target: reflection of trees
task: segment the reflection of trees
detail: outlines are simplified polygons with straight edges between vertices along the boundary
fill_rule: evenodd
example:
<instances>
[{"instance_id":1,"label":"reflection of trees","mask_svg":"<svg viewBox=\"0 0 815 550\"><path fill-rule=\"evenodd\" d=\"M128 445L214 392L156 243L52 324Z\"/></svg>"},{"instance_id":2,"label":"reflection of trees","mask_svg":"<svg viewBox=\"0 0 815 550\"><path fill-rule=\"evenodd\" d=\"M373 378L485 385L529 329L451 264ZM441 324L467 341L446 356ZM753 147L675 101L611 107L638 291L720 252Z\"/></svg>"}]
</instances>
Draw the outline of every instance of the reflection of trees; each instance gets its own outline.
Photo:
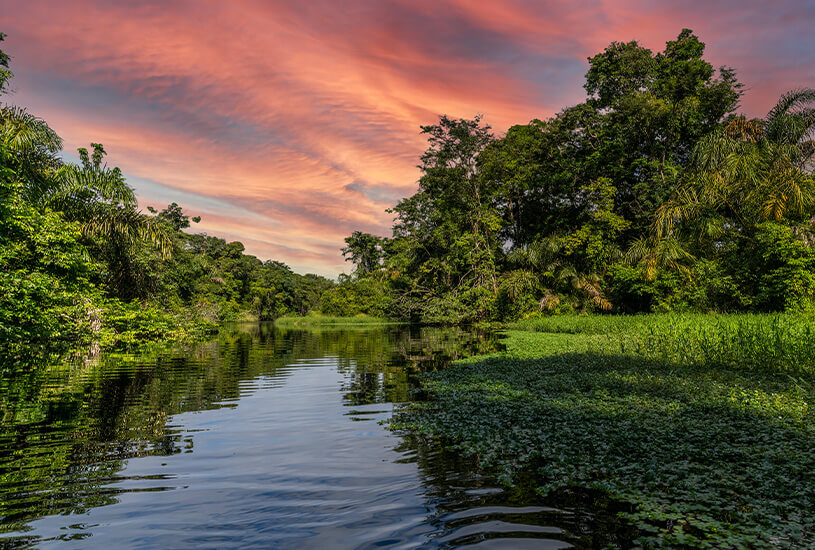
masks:
<instances>
[{"instance_id":1,"label":"reflection of trees","mask_svg":"<svg viewBox=\"0 0 815 550\"><path fill-rule=\"evenodd\" d=\"M7 378L0 383L0 402L3 412L0 441L0 532L23 530L27 520L45 515L82 511L116 501L116 492L108 487L130 457L175 454L188 444L179 432L167 427L167 417L177 413L220 407L222 401L239 397L239 381L262 374L278 375L284 361L248 334L233 331L223 335L218 341L189 350L169 350L138 357L108 355L95 364L67 366L36 366Z\"/></svg>"},{"instance_id":2,"label":"reflection of trees","mask_svg":"<svg viewBox=\"0 0 815 550\"><path fill-rule=\"evenodd\" d=\"M363 353L346 356L339 352L339 370L347 377L343 389L346 398L354 405L376 402L403 402L410 399L410 391L416 387L416 375L420 373L435 370L463 357L494 350L496 345L495 337L485 333L469 332L456 328L419 327L384 330L379 333L383 345L375 347L377 353Z\"/></svg>"},{"instance_id":3,"label":"reflection of trees","mask_svg":"<svg viewBox=\"0 0 815 550\"><path fill-rule=\"evenodd\" d=\"M342 390L353 404L381 400L406 401L413 376L421 370L433 369L464 354L489 349L491 339L454 329L389 327L363 330L281 330L269 324L246 324L225 329L216 341L186 349L160 349L137 356L110 354L93 363L70 365L32 365L0 379L0 532L24 531L28 521L41 516L81 511L116 502L116 492L111 486L130 457L180 453L193 442L166 422L170 416L184 412L217 408L240 397L242 382L261 376L283 378L296 368L295 361L335 356L346 381Z\"/></svg>"}]
</instances>

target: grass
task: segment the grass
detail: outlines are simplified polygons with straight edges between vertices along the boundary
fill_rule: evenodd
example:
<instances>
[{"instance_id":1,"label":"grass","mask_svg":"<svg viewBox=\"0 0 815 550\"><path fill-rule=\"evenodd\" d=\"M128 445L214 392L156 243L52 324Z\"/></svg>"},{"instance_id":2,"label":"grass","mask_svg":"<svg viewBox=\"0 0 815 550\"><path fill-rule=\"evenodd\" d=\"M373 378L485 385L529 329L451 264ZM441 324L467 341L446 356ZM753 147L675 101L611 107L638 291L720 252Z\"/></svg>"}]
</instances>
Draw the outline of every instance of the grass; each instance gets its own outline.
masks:
<instances>
[{"instance_id":1,"label":"grass","mask_svg":"<svg viewBox=\"0 0 815 550\"><path fill-rule=\"evenodd\" d=\"M803 315L679 316L657 315L633 317L569 317L530 321L518 326L537 331L509 331L506 352L468 360L427 376L423 385L429 399L397 412L392 427L441 438L509 483L533 471L542 494L572 488L597 489L629 506L620 519L635 524L642 536L634 543L644 548L815 548L815 392L815 344L811 333L815 318Z\"/></svg>"},{"instance_id":2,"label":"grass","mask_svg":"<svg viewBox=\"0 0 815 550\"><path fill-rule=\"evenodd\" d=\"M326 316L315 314L310 314L306 316L294 316L282 317L275 320L275 324L282 326L350 326L373 325L401 324L397 322L386 318L375 317L366 315L359 315L352 317L344 317Z\"/></svg>"},{"instance_id":3,"label":"grass","mask_svg":"<svg viewBox=\"0 0 815 550\"><path fill-rule=\"evenodd\" d=\"M642 315L633 316L615 315L600 316L594 315L582 315L571 314L563 315L529 318L510 324L509 328L522 331L552 333L575 334L616 334L629 333L635 331L650 319L668 316Z\"/></svg>"}]
</instances>

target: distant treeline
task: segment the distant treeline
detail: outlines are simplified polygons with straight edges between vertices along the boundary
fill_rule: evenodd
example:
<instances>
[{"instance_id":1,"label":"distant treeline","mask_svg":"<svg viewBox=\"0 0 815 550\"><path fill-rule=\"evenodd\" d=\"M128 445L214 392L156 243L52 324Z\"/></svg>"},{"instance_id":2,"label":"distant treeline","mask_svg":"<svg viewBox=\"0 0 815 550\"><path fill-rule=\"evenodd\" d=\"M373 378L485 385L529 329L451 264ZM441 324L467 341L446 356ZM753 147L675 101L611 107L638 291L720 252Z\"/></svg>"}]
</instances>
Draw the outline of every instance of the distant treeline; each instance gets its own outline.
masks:
<instances>
[{"instance_id":1,"label":"distant treeline","mask_svg":"<svg viewBox=\"0 0 815 550\"><path fill-rule=\"evenodd\" d=\"M815 183L813 176L815 113L815 89L801 89L784 94L765 118L751 119L736 113L744 90L730 67L716 70L703 58L704 44L687 28L659 54L632 42L614 43L590 59L585 85L587 99L551 118L511 127L503 137L496 137L478 115L471 120L441 117L436 125L421 127L430 145L421 158L419 192L395 205L393 235L387 238L356 232L346 239L345 257L354 263L354 280L343 285L347 302L374 314L380 313L427 322L451 323L507 320L559 312L763 311L804 310L815 308Z\"/></svg>"}]
</instances>

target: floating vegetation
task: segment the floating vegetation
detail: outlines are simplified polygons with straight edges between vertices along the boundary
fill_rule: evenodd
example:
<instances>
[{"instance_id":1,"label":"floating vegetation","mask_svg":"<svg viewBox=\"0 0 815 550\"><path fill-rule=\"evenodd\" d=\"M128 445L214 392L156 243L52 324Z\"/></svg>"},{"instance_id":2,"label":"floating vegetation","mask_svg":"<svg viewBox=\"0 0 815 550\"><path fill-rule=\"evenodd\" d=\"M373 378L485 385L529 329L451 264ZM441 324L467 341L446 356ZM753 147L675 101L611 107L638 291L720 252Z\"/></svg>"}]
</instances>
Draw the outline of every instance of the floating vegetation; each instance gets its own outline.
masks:
<instances>
[{"instance_id":1,"label":"floating vegetation","mask_svg":"<svg viewBox=\"0 0 815 550\"><path fill-rule=\"evenodd\" d=\"M666 316L558 318L536 327L547 332L509 332L506 352L458 363L453 368L427 375L423 386L429 400L398 411L392 427L443 438L462 454L477 458L482 468L498 473L506 484L512 484L520 473L535 472L541 494L568 488L598 489L632 507L619 516L639 529L641 547L732 548L800 548L815 545L815 421L812 404L815 400L815 343L811 337L813 317L801 315L755 316Z\"/></svg>"}]
</instances>

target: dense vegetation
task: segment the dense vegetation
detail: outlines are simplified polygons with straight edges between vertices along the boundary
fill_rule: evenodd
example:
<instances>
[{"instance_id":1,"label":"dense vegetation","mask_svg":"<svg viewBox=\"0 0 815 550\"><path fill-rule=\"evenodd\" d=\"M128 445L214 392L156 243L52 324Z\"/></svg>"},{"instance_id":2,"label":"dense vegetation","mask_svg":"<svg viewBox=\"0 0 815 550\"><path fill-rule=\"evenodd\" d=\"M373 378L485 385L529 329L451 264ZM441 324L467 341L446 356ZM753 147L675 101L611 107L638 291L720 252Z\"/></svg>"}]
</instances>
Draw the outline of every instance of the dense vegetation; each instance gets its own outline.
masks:
<instances>
[{"instance_id":1,"label":"dense vegetation","mask_svg":"<svg viewBox=\"0 0 815 550\"><path fill-rule=\"evenodd\" d=\"M713 316L665 314L633 317L555 317L523 323L524 331L510 331L506 352L469 360L427 376L424 389L429 399L401 410L392 426L446 441L462 454L477 458L482 468L496 471L510 484L521 472L534 471L541 494L596 490L626 504L621 516L640 530L639 548L809 548L815 544L815 419L815 344L811 333L814 317L803 314Z\"/></svg>"},{"instance_id":2,"label":"dense vegetation","mask_svg":"<svg viewBox=\"0 0 815 550\"><path fill-rule=\"evenodd\" d=\"M395 223L390 239L357 232L346 239L345 256L355 264L354 281L345 292L352 296L354 285L373 313L383 309L396 316L424 322L467 322L512 320L535 314L574 312L754 311L809 310L815 306L814 162L815 90L805 89L785 93L764 119L751 119L736 113L743 90L731 68L714 69L703 57L704 46L689 29L656 54L634 42L614 43L589 60L585 101L549 118L511 127L503 137L495 137L479 116L471 120L441 117L438 124L422 127L430 146L421 158L419 192L394 206Z\"/></svg>"},{"instance_id":3,"label":"dense vegetation","mask_svg":"<svg viewBox=\"0 0 815 550\"><path fill-rule=\"evenodd\" d=\"M319 309L321 295L335 284L320 276L295 274L281 262L260 260L244 253L243 244L185 231L199 218L190 219L175 202L160 210L139 211L133 189L128 186L120 170L105 165L105 148L94 142L91 150L79 149L79 165L64 161L60 156L62 141L46 122L19 107L0 102L0 357L10 362L42 343L52 349L83 344L107 347L148 340L189 338L215 326L216 322L248 315L262 320ZM6 92L10 77L9 57L0 50L0 95Z\"/></svg>"},{"instance_id":4,"label":"dense vegetation","mask_svg":"<svg viewBox=\"0 0 815 550\"><path fill-rule=\"evenodd\" d=\"M658 54L633 42L612 44L589 60L585 100L550 118L512 127L499 138L479 116L469 120L446 117L422 129L430 145L421 158L418 192L393 206L394 224L390 238L354 231L341 251L355 268L336 282L314 275L296 275L284 264L247 255L242 244L191 232L192 219L175 203L143 213L119 169L107 166L102 144L79 150L79 164L63 160L61 138L42 120L21 108L0 102L0 367L39 345L65 348L79 344L112 347L146 340L191 338L225 320L247 317L293 324L371 324L387 318L432 323L515 322L506 352L435 373L426 381L427 402L404 409L394 425L445 439L511 481L522 470L537 469L542 492L598 489L630 506L624 514L641 530L643 546L742 548L815 546L815 434L813 430L815 265L815 89L786 92L764 118L751 119L737 112L743 89L731 68L714 69L703 57L705 45L685 29ZM664 316L577 316L586 312L674 312ZM0 51L0 97L12 76L7 55ZM68 389L74 407L85 389Z\"/></svg>"},{"instance_id":5,"label":"dense vegetation","mask_svg":"<svg viewBox=\"0 0 815 550\"><path fill-rule=\"evenodd\" d=\"M355 269L335 283L319 276L294 274L286 265L245 255L243 245L189 232L191 220L176 204L142 213L120 170L106 166L102 144L79 150L79 165L60 158L61 140L42 119L9 104L0 106L0 344L87 340L91 334L105 346L148 338L182 337L215 321L250 315L261 320L317 312L329 316L367 315L428 323L500 322L567 312L737 312L806 311L815 308L815 162L815 90L803 89L784 94L764 119L750 119L737 113L743 90L732 68L715 69L703 57L705 45L685 29L658 54L633 42L613 44L589 60L585 101L550 118L515 126L498 138L479 116L471 120L441 117L437 124L421 127L430 144L421 158L419 190L392 208L395 221L390 238L354 231L342 251ZM0 94L11 77L8 55L0 54Z\"/></svg>"},{"instance_id":6,"label":"dense vegetation","mask_svg":"<svg viewBox=\"0 0 815 550\"><path fill-rule=\"evenodd\" d=\"M313 275L297 275L281 262L261 261L244 253L243 244L190 233L191 220L177 204L143 213L119 169L107 167L102 144L79 150L79 165L61 159L61 138L42 120L21 108L2 103L0 112L0 346L21 348L23 343L97 341L106 346L153 338L181 338L221 320L249 315L262 320L317 311L328 316L366 315L432 323L507 321L553 313L602 311L805 311L815 307L815 181L813 177L815 89L787 92L763 120L736 114L743 88L730 68L715 69L703 59L704 44L685 29L656 54L634 42L614 43L589 60L585 101L547 120L512 127L497 138L479 116L471 120L441 117L438 124L421 127L430 145L421 158L419 192L394 206L395 223L389 239L354 231L342 252L354 265L353 274L335 282ZM8 56L0 52L0 95L11 78Z\"/></svg>"}]
</instances>

